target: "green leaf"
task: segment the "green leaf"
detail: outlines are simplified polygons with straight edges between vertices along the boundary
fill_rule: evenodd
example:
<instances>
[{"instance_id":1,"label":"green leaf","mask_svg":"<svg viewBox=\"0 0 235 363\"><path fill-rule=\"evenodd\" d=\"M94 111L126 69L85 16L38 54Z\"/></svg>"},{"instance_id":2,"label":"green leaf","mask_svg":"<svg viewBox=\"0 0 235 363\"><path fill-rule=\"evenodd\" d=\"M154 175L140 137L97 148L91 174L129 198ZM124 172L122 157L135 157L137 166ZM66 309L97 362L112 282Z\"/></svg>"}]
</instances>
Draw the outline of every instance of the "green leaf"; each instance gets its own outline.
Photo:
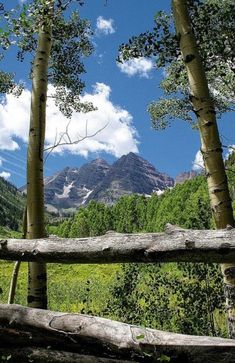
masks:
<instances>
[{"instance_id":1,"label":"green leaf","mask_svg":"<svg viewBox=\"0 0 235 363\"><path fill-rule=\"evenodd\" d=\"M171 358L170 357L163 354L158 358L158 361L163 362L170 362Z\"/></svg>"},{"instance_id":2,"label":"green leaf","mask_svg":"<svg viewBox=\"0 0 235 363\"><path fill-rule=\"evenodd\" d=\"M138 340L143 339L145 338L144 334L143 334L136 336L137 341Z\"/></svg>"}]
</instances>

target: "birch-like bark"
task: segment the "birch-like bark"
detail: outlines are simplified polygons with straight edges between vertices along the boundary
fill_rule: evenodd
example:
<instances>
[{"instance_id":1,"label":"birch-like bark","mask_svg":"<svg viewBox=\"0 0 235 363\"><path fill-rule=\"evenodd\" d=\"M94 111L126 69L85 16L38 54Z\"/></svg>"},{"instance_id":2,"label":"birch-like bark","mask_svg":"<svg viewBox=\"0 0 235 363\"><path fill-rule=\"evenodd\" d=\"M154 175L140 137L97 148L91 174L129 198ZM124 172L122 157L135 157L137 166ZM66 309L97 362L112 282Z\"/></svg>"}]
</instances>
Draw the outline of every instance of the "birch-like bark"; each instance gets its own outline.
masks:
<instances>
[{"instance_id":1,"label":"birch-like bark","mask_svg":"<svg viewBox=\"0 0 235 363\"><path fill-rule=\"evenodd\" d=\"M180 48L187 71L191 95L191 101L193 105L194 111L197 116L201 142L201 150L205 166L211 206L217 229L225 228L228 225L235 226L231 202L222 154L222 149L216 119L216 114L214 104L209 91L208 83L202 61L198 52L196 40L191 27L191 23L186 0L172 0L176 28L180 43ZM235 264L224 264L221 266L224 279L226 302L228 313L228 325L230 337L235 338Z\"/></svg>"},{"instance_id":2,"label":"birch-like bark","mask_svg":"<svg viewBox=\"0 0 235 363\"><path fill-rule=\"evenodd\" d=\"M47 1L45 12L46 16L39 30L38 37L38 43L33 66L31 106L30 123L28 152L27 167L27 238L40 238L45 237L44 220L44 197L43 174L43 156L45 133L46 107L47 92L48 78L47 80L48 70L48 64L50 55L52 39L51 17L52 15L54 0ZM28 299L28 306L47 309L47 288L46 265L43 263L29 263Z\"/></svg>"}]
</instances>

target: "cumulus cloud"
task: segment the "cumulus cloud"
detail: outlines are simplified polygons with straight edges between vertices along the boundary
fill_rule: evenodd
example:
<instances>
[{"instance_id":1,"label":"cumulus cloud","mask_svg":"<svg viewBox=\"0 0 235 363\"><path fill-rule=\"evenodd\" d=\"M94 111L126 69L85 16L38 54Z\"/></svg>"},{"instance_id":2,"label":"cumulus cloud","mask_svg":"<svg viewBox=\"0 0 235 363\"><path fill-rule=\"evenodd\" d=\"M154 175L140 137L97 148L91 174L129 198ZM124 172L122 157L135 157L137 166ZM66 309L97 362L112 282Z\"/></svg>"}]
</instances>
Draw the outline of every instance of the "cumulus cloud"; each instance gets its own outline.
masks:
<instances>
[{"instance_id":1,"label":"cumulus cloud","mask_svg":"<svg viewBox=\"0 0 235 363\"><path fill-rule=\"evenodd\" d=\"M196 171L200 171L205 168L204 165L202 154L200 150L196 153L194 161L192 163L192 169Z\"/></svg>"},{"instance_id":2,"label":"cumulus cloud","mask_svg":"<svg viewBox=\"0 0 235 363\"><path fill-rule=\"evenodd\" d=\"M11 177L11 173L5 171L1 171L3 172L0 172L0 177L1 177L7 180Z\"/></svg>"},{"instance_id":3,"label":"cumulus cloud","mask_svg":"<svg viewBox=\"0 0 235 363\"><path fill-rule=\"evenodd\" d=\"M96 26L96 31L98 34L102 34L107 35L115 33L115 30L113 25L114 21L113 19L105 19L101 16L100 15L97 19Z\"/></svg>"},{"instance_id":4,"label":"cumulus cloud","mask_svg":"<svg viewBox=\"0 0 235 363\"><path fill-rule=\"evenodd\" d=\"M229 145L227 151L227 152L224 158L226 161L228 159L231 153L235 152L235 145Z\"/></svg>"},{"instance_id":5,"label":"cumulus cloud","mask_svg":"<svg viewBox=\"0 0 235 363\"><path fill-rule=\"evenodd\" d=\"M48 98L47 107L47 115L46 146L54 145L56 133L58 141L68 125L68 132L73 142L87 135L89 136L94 135L93 137L89 137L78 143L73 145L65 145L57 148L52 152L59 153L69 152L87 157L89 153L98 152L106 152L118 157L129 152L138 152L138 137L137 132L133 125L133 119L130 113L126 110L112 103L110 99L111 88L107 85L103 83L96 83L93 87L93 93L87 93L81 97L81 101L86 102L92 102L97 109L87 114L74 112L70 121L61 113L55 105L53 98ZM15 150L20 147L19 139L24 142L27 142L28 134L30 103L30 90L24 90L18 99L11 95L6 95L4 104L0 104L0 149L11 150ZM49 86L49 94L53 94L53 87ZM63 140L66 141L66 135Z\"/></svg>"},{"instance_id":6,"label":"cumulus cloud","mask_svg":"<svg viewBox=\"0 0 235 363\"><path fill-rule=\"evenodd\" d=\"M132 76L139 75L140 77L149 78L149 75L154 66L153 61L144 57L139 57L141 58L135 58L122 62L123 63L118 62L117 64L121 72L125 73L129 76L131 77Z\"/></svg>"}]
</instances>

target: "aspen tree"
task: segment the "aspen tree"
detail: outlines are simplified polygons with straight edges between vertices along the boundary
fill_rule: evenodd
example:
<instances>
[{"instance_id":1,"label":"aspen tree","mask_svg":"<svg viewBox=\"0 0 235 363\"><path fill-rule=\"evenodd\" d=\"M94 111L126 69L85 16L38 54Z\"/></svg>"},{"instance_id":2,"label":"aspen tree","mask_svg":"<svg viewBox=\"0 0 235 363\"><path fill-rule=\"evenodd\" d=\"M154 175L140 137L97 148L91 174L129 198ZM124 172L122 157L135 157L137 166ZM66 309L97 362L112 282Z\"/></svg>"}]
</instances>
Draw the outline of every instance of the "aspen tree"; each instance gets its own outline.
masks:
<instances>
[{"instance_id":1,"label":"aspen tree","mask_svg":"<svg viewBox=\"0 0 235 363\"><path fill-rule=\"evenodd\" d=\"M52 42L52 26L54 7L54 0L47 0L43 5L42 12L46 15L41 18L38 34L38 42L33 65L32 74L32 88L31 99L30 122L27 163L27 231L26 238L31 239L45 237L44 214L44 197L43 174L43 162L46 116L46 108L48 77L48 65L50 57ZM28 285L28 306L47 309L47 287L46 264L42 263L33 263L29 262Z\"/></svg>"},{"instance_id":2,"label":"aspen tree","mask_svg":"<svg viewBox=\"0 0 235 363\"><path fill-rule=\"evenodd\" d=\"M187 72L190 90L190 97L193 107L194 113L196 114L200 133L201 145L201 150L203 157L206 172L210 201L211 206L217 229L225 228L229 226L235 227L231 202L222 154L222 146L220 140L216 119L216 114L213 100L210 94L205 72L199 53L195 37L191 27L190 19L187 6L187 0L172 0L176 30L180 45L181 52ZM235 338L235 264L224 264L221 265L225 286L226 303L228 311L228 322L229 334L231 338Z\"/></svg>"},{"instance_id":3,"label":"aspen tree","mask_svg":"<svg viewBox=\"0 0 235 363\"><path fill-rule=\"evenodd\" d=\"M7 24L7 30L1 32L0 36L6 50L12 44L18 47L17 59L25 62L25 55L29 53L32 57L32 68L30 74L30 78L32 82L29 136L27 163L27 214L26 219L27 223L26 238L42 238L46 236L44 218L44 187L43 183L44 155L44 147L46 124L46 107L48 87L48 78L54 90L54 94L50 95L55 101L61 112L67 117L71 117L74 110L80 112L87 112L94 109L91 103L81 103L80 95L86 84L80 80L80 75L85 72L84 66L81 60L81 56L89 56L93 49L89 38L91 33L89 23L81 18L77 11L68 12L71 0L32 0L25 3L22 8L18 7L7 12L4 8L4 17ZM29 263L28 294L28 306L38 308L47 309L47 289L46 264L42 263ZM77 4L82 5L82 0L76 0Z\"/></svg>"}]
</instances>

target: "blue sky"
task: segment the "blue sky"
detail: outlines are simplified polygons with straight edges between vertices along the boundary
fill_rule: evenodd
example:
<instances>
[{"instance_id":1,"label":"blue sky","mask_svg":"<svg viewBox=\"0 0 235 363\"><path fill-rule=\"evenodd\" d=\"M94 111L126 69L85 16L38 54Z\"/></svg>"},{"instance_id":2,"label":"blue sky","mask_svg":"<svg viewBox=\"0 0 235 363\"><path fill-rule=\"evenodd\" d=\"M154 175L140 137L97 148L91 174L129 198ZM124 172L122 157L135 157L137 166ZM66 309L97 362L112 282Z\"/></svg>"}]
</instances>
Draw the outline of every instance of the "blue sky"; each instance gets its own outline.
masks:
<instances>
[{"instance_id":1,"label":"blue sky","mask_svg":"<svg viewBox=\"0 0 235 363\"><path fill-rule=\"evenodd\" d=\"M95 137L86 139L73 148L69 147L57 149L47 160L45 167L45 174L50 175L67 166L79 166L97 157L102 157L111 163L123 154L133 151L151 162L158 170L163 171L174 177L181 171L190 170L196 154L200 147L199 134L183 121L176 120L169 129L162 131L156 131L152 129L149 115L146 110L148 103L160 97L161 93L159 86L160 81L164 75L162 70L156 70L153 62L143 59L125 64L122 68L118 67L116 60L119 45L128 40L130 36L138 34L152 27L154 14L161 9L169 10L170 0L150 0L146 1L130 0L86 0L84 6L80 10L81 16L90 19L94 32L93 41L95 48L93 55L84 61L87 73L82 77L86 83L84 99L92 101L99 109L96 113L84 115L74 115L69 127L70 134L75 137L83 137L87 126L89 136L105 126ZM25 184L25 177L28 125L30 101L30 84L27 79L28 63L19 64L14 58L14 54L10 53L2 64L2 68L9 71L15 72L17 79L24 80L27 88L18 100L9 95L0 106L0 174L8 178L11 182L19 186ZM57 132L57 138L66 126L67 121L49 100L47 115L48 119L47 144L52 143ZM219 124L221 133L228 138L224 143L235 144L235 127L232 114L223 116ZM11 1L13 7L17 1Z\"/></svg>"}]
</instances>

